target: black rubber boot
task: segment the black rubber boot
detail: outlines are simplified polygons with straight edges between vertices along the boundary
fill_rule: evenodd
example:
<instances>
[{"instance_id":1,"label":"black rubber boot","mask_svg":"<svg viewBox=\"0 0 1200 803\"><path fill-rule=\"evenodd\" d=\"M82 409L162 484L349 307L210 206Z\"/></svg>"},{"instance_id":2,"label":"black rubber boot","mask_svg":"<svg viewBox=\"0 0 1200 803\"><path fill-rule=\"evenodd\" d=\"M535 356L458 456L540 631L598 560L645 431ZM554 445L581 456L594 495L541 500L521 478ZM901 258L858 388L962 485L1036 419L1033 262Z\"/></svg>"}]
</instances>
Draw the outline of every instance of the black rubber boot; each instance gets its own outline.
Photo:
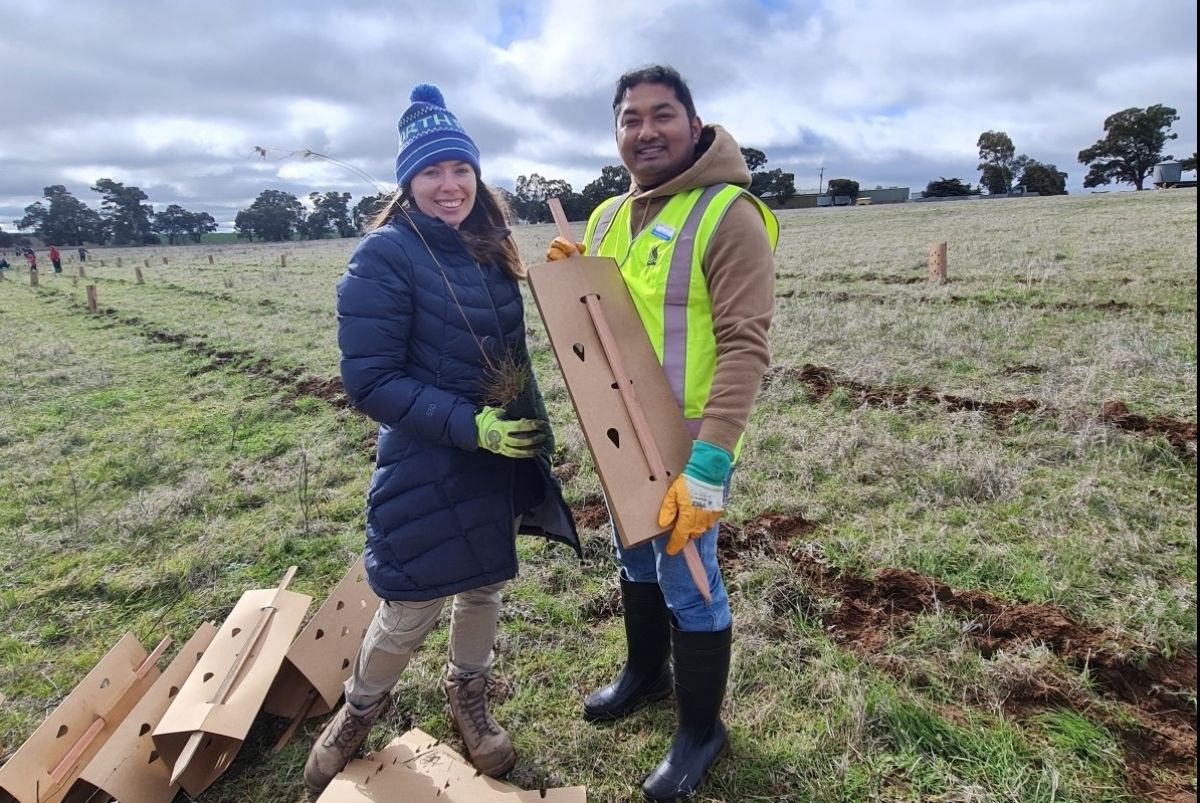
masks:
<instances>
[{"instance_id":1,"label":"black rubber boot","mask_svg":"<svg viewBox=\"0 0 1200 803\"><path fill-rule=\"evenodd\" d=\"M678 728L666 757L644 781L642 788L645 799L659 803L678 800L694 792L701 784L709 768L727 749L728 735L719 715L724 697L730 662L731 646L731 628L715 632L685 632L672 628L674 683L678 706Z\"/></svg>"},{"instance_id":2,"label":"black rubber boot","mask_svg":"<svg viewBox=\"0 0 1200 803\"><path fill-rule=\"evenodd\" d=\"M584 703L584 718L590 721L619 719L631 713L644 703L663 699L671 694L671 678L668 665L670 650L670 615L659 584L631 582L621 576L620 583L624 612L624 621L627 645L627 661L618 678L607 686L587 696Z\"/></svg>"}]
</instances>

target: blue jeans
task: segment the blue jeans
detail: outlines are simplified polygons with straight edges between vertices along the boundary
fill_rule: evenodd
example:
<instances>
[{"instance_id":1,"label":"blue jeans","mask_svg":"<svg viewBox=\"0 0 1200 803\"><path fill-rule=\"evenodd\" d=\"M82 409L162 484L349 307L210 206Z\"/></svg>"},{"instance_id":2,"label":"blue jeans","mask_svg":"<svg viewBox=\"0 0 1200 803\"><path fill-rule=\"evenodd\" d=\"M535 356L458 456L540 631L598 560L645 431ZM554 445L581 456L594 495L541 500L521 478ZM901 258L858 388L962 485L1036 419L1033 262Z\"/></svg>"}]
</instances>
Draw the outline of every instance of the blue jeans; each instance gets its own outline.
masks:
<instances>
[{"instance_id":1,"label":"blue jeans","mask_svg":"<svg viewBox=\"0 0 1200 803\"><path fill-rule=\"evenodd\" d=\"M666 553L667 538L663 536L631 548L623 547L613 521L614 542L625 580L636 582L658 582L678 630L692 632L718 632L731 626L731 615L728 597L717 561L717 544L719 523L694 540L702 559L711 591L711 602L705 601L692 578L682 553L672 556ZM729 478L725 485L726 500L729 493Z\"/></svg>"}]
</instances>

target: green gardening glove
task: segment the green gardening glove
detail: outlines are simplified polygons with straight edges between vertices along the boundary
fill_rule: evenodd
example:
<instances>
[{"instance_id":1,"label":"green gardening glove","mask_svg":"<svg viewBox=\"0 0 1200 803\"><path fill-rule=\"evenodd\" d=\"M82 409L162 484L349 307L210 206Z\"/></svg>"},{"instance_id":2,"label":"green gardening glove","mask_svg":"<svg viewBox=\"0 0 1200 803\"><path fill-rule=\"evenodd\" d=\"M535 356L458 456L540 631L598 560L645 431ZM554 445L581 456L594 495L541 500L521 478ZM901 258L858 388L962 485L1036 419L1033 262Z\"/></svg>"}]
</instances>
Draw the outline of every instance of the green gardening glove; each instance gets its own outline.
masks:
<instances>
[{"instance_id":1,"label":"green gardening glove","mask_svg":"<svg viewBox=\"0 0 1200 803\"><path fill-rule=\"evenodd\" d=\"M527 458L536 457L541 451L540 447L546 438L547 423L536 419L524 419L508 420L503 418L504 411L497 407L484 406L475 417L478 432L477 441L480 448L511 458Z\"/></svg>"}]
</instances>

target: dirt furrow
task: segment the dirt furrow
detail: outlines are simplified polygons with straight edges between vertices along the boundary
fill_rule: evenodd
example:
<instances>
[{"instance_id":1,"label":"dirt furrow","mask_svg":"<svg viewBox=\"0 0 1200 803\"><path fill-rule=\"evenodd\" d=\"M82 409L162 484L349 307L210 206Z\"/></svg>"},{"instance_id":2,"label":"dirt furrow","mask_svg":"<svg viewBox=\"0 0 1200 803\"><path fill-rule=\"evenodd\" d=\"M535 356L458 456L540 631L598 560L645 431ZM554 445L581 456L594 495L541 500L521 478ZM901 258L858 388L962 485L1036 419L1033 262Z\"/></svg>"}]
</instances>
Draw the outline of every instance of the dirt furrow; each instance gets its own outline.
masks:
<instances>
[{"instance_id":1,"label":"dirt furrow","mask_svg":"<svg viewBox=\"0 0 1200 803\"><path fill-rule=\"evenodd\" d=\"M805 364L799 368L777 365L768 370L763 381L764 388L780 381L795 381L807 386L815 398L824 399L839 389L848 392L861 404L877 407L904 407L914 403L937 405L953 411L976 411L985 413L999 426L1005 426L1016 414L1038 412L1051 417L1059 412L1054 407L1026 397L997 401L986 401L937 391L927 386L873 385L852 380L839 375L833 368ZM1178 455L1195 459L1197 438L1196 423L1165 416L1147 417L1130 412L1127 405L1119 400L1108 400L1101 405L1102 412L1098 419L1103 424L1143 436L1165 438ZM1004 369L1006 373L1032 373L1041 370L1035 366L1016 366Z\"/></svg>"},{"instance_id":2,"label":"dirt furrow","mask_svg":"<svg viewBox=\"0 0 1200 803\"><path fill-rule=\"evenodd\" d=\"M790 561L805 584L834 605L821 619L825 629L835 640L867 658L884 657L886 645L903 633L915 615L946 611L970 623L965 630L970 641L985 659L1032 644L1043 644L1068 665L1088 674L1100 693L1127 713L1126 718L1104 715L1075 686L1052 676L1020 679L1004 690L1006 710L1016 718L1028 718L1031 710L1065 706L1094 715L1122 738L1131 788L1153 800L1176 801L1187 788L1184 782L1161 778L1161 769L1184 779L1195 773L1197 656L1187 650L1169 658L1156 651L1101 628L1086 625L1052 605L1005 601L984 591L953 589L939 580L904 568L886 567L869 576L839 571L821 559L814 549L793 545L792 539L811 533L817 526L802 517L768 513L741 526L724 525L720 550L727 565L738 565L748 554L759 553Z\"/></svg>"}]
</instances>

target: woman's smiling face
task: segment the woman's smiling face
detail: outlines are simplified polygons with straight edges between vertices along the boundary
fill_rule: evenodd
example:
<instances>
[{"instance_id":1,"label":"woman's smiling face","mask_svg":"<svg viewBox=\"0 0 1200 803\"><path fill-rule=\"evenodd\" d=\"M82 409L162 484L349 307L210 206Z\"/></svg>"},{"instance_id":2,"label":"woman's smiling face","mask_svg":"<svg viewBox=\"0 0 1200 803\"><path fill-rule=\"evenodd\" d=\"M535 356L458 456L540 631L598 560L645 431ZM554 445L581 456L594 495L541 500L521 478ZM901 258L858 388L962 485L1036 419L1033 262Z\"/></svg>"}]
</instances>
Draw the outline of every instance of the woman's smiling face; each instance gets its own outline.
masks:
<instances>
[{"instance_id":1,"label":"woman's smiling face","mask_svg":"<svg viewBox=\"0 0 1200 803\"><path fill-rule=\"evenodd\" d=\"M418 171L411 181L409 192L419 211L427 215L438 218L448 225L457 229L470 213L475 202L477 178L473 168L467 161L448 160L429 165Z\"/></svg>"}]
</instances>

